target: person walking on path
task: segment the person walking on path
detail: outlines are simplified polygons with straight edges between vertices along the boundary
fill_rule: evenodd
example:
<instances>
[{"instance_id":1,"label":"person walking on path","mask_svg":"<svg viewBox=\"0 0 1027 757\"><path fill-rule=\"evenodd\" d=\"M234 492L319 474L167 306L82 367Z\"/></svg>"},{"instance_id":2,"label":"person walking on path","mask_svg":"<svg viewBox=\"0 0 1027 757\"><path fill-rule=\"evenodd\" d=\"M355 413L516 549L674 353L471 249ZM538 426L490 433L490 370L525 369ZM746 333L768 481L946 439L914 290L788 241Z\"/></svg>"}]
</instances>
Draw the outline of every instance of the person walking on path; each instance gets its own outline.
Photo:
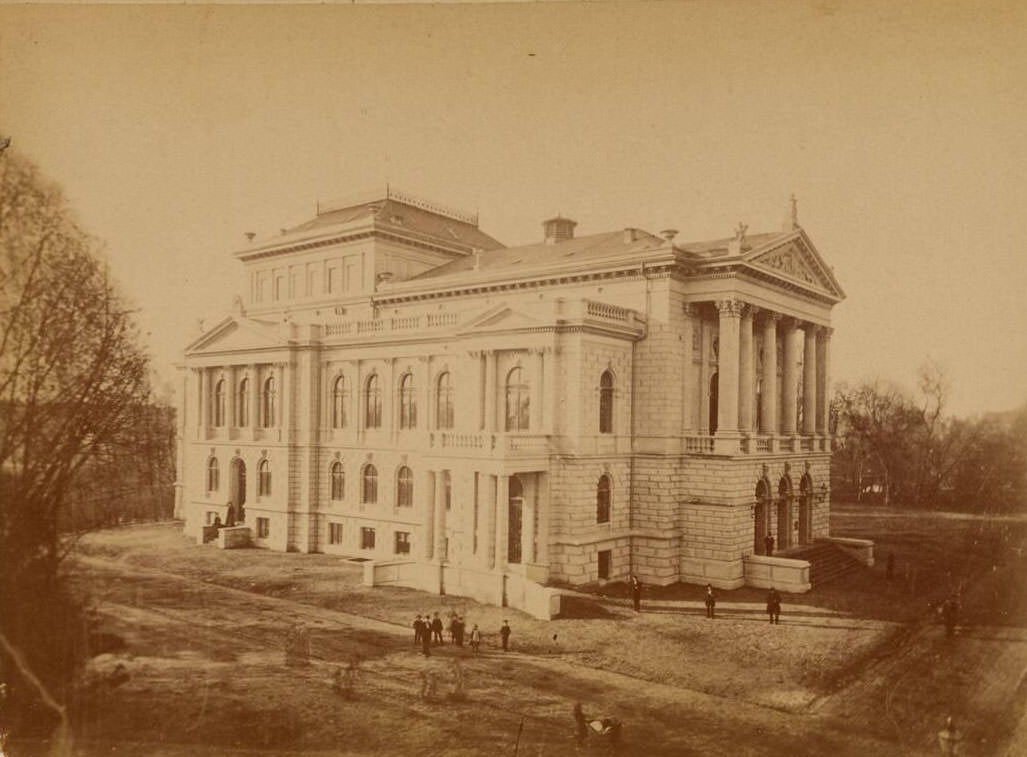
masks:
<instances>
[{"instance_id":1,"label":"person walking on path","mask_svg":"<svg viewBox=\"0 0 1027 757\"><path fill-rule=\"evenodd\" d=\"M479 653L479 649L481 642L481 633L477 624L474 624L470 634L470 644L475 654Z\"/></svg>"},{"instance_id":2,"label":"person walking on path","mask_svg":"<svg viewBox=\"0 0 1027 757\"><path fill-rule=\"evenodd\" d=\"M414 643L415 647L421 643L422 636L425 632L424 624L422 620L422 616L418 614L413 624L414 636Z\"/></svg>"},{"instance_id":3,"label":"person walking on path","mask_svg":"<svg viewBox=\"0 0 1027 757\"><path fill-rule=\"evenodd\" d=\"M504 620L500 630L501 642L503 651L508 651L509 643L509 638L511 634L511 629L507 620Z\"/></svg>"},{"instance_id":4,"label":"person walking on path","mask_svg":"<svg viewBox=\"0 0 1027 757\"><path fill-rule=\"evenodd\" d=\"M767 597L766 610L771 624L779 624L779 620L781 604L780 597L776 589L772 587L769 592Z\"/></svg>"},{"instance_id":5,"label":"person walking on path","mask_svg":"<svg viewBox=\"0 0 1027 757\"><path fill-rule=\"evenodd\" d=\"M435 612L433 620L431 622L431 629L434 643L440 645L444 643L443 638L443 623L437 611Z\"/></svg>"},{"instance_id":6,"label":"person walking on path","mask_svg":"<svg viewBox=\"0 0 1027 757\"><path fill-rule=\"evenodd\" d=\"M630 578L630 585L633 601L634 612L640 612L641 597L642 591L642 584L636 575L632 574Z\"/></svg>"},{"instance_id":7,"label":"person walking on path","mask_svg":"<svg viewBox=\"0 0 1027 757\"><path fill-rule=\"evenodd\" d=\"M464 643L465 629L465 623L462 616L458 616L455 620L455 644L460 647L463 647Z\"/></svg>"},{"instance_id":8,"label":"person walking on path","mask_svg":"<svg viewBox=\"0 0 1027 757\"><path fill-rule=\"evenodd\" d=\"M705 602L707 619L714 619L715 615L715 609L716 599L713 588L711 584L707 584L706 589Z\"/></svg>"},{"instance_id":9,"label":"person walking on path","mask_svg":"<svg viewBox=\"0 0 1027 757\"><path fill-rule=\"evenodd\" d=\"M455 611L451 611L450 616L450 620L448 628L451 640L451 643L456 644L457 632L458 616Z\"/></svg>"},{"instance_id":10,"label":"person walking on path","mask_svg":"<svg viewBox=\"0 0 1027 757\"><path fill-rule=\"evenodd\" d=\"M421 650L423 655L427 657L431 656L431 652L430 648L431 644L431 630L430 623L426 620L423 624L423 629L421 635Z\"/></svg>"}]
</instances>

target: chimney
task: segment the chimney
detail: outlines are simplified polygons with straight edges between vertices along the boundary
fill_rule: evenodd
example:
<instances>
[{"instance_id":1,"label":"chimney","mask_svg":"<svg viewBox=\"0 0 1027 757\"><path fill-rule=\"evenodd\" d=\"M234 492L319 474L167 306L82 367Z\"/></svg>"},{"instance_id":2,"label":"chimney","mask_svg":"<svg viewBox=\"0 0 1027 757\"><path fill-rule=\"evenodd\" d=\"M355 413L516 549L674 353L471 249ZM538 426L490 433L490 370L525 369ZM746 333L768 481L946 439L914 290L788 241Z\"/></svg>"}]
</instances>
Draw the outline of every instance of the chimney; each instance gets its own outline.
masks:
<instances>
[{"instance_id":1,"label":"chimney","mask_svg":"<svg viewBox=\"0 0 1027 757\"><path fill-rule=\"evenodd\" d=\"M248 241L248 242L252 243L256 235L255 232L247 232L246 231L245 236Z\"/></svg>"},{"instance_id":2,"label":"chimney","mask_svg":"<svg viewBox=\"0 0 1027 757\"><path fill-rule=\"evenodd\" d=\"M545 242L547 244L554 244L574 238L574 229L578 223L572 220L558 216L543 222Z\"/></svg>"},{"instance_id":3,"label":"chimney","mask_svg":"<svg viewBox=\"0 0 1027 757\"><path fill-rule=\"evenodd\" d=\"M678 235L678 230L674 229L665 229L660 232L660 236L669 244L672 244L674 239Z\"/></svg>"},{"instance_id":4,"label":"chimney","mask_svg":"<svg viewBox=\"0 0 1027 757\"><path fill-rule=\"evenodd\" d=\"M799 229L797 202L797 198L793 192L790 198L789 212L786 216L782 227L782 231L789 232Z\"/></svg>"},{"instance_id":5,"label":"chimney","mask_svg":"<svg viewBox=\"0 0 1027 757\"><path fill-rule=\"evenodd\" d=\"M631 227L626 227L623 232L623 240L625 244L629 244L634 242L639 239L639 230L635 228Z\"/></svg>"}]
</instances>

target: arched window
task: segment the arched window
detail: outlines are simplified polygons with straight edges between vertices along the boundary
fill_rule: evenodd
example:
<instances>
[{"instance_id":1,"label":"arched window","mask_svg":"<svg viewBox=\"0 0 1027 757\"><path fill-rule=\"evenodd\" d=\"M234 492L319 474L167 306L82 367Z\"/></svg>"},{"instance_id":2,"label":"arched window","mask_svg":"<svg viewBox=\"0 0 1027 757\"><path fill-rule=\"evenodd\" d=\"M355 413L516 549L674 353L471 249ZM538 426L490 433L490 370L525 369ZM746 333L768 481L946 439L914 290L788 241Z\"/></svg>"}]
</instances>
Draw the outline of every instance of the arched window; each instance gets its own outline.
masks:
<instances>
[{"instance_id":1,"label":"arched window","mask_svg":"<svg viewBox=\"0 0 1027 757\"><path fill-rule=\"evenodd\" d=\"M258 469L258 496L270 496L272 491L271 486L271 470L269 461L265 459L260 462Z\"/></svg>"},{"instance_id":2,"label":"arched window","mask_svg":"<svg viewBox=\"0 0 1027 757\"><path fill-rule=\"evenodd\" d=\"M453 391L452 388L451 376L449 372L444 372L438 378L437 383L436 406L436 424L438 429L452 429L454 425Z\"/></svg>"},{"instance_id":3,"label":"arched window","mask_svg":"<svg viewBox=\"0 0 1027 757\"><path fill-rule=\"evenodd\" d=\"M367 380L366 384L365 403L365 428L379 428L381 425L382 411L382 402L379 382L377 374L372 374Z\"/></svg>"},{"instance_id":4,"label":"arched window","mask_svg":"<svg viewBox=\"0 0 1027 757\"><path fill-rule=\"evenodd\" d=\"M345 482L343 464L337 461L331 466L331 500L336 501L341 501L344 497Z\"/></svg>"},{"instance_id":5,"label":"arched window","mask_svg":"<svg viewBox=\"0 0 1027 757\"><path fill-rule=\"evenodd\" d=\"M600 433L613 433L613 398L614 386L613 375L608 369L602 373L600 381L599 412L599 429Z\"/></svg>"},{"instance_id":6,"label":"arched window","mask_svg":"<svg viewBox=\"0 0 1027 757\"><path fill-rule=\"evenodd\" d=\"M222 379L217 382L215 387L214 408L214 425L217 427L223 427L225 424L225 410L226 406L225 385L225 381Z\"/></svg>"},{"instance_id":7,"label":"arched window","mask_svg":"<svg viewBox=\"0 0 1027 757\"><path fill-rule=\"evenodd\" d=\"M219 487L219 471L218 462L215 457L211 457L208 459L207 470L207 491L212 492L217 491Z\"/></svg>"},{"instance_id":8,"label":"arched window","mask_svg":"<svg viewBox=\"0 0 1027 757\"><path fill-rule=\"evenodd\" d=\"M402 507L411 507L413 504L413 475L411 470L408 466L403 466L398 470L397 481L397 494L396 505Z\"/></svg>"},{"instance_id":9,"label":"arched window","mask_svg":"<svg viewBox=\"0 0 1027 757\"><path fill-rule=\"evenodd\" d=\"M238 383L236 403L236 426L241 428L249 426L249 380L244 378Z\"/></svg>"},{"instance_id":10,"label":"arched window","mask_svg":"<svg viewBox=\"0 0 1027 757\"><path fill-rule=\"evenodd\" d=\"M416 396L415 391L414 378L412 374L408 373L402 377L400 384L400 429L411 429L416 427L417 417Z\"/></svg>"},{"instance_id":11,"label":"arched window","mask_svg":"<svg viewBox=\"0 0 1027 757\"><path fill-rule=\"evenodd\" d=\"M346 401L347 397L346 386L346 382L343 376L336 377L333 387L332 400L332 428L344 428L346 425Z\"/></svg>"},{"instance_id":12,"label":"arched window","mask_svg":"<svg viewBox=\"0 0 1027 757\"><path fill-rule=\"evenodd\" d=\"M596 502L597 509L596 510L597 523L606 523L610 522L611 503L611 484L609 476L603 474L599 480L597 487Z\"/></svg>"},{"instance_id":13,"label":"arched window","mask_svg":"<svg viewBox=\"0 0 1027 757\"><path fill-rule=\"evenodd\" d=\"M524 382L522 369L516 366L507 374L506 387L506 431L521 431L529 429L530 404L530 394L528 385Z\"/></svg>"},{"instance_id":14,"label":"arched window","mask_svg":"<svg viewBox=\"0 0 1027 757\"><path fill-rule=\"evenodd\" d=\"M266 379L263 386L262 407L262 417L261 421L264 428L270 428L275 426L276 420L276 385L275 378L272 376Z\"/></svg>"},{"instance_id":15,"label":"arched window","mask_svg":"<svg viewBox=\"0 0 1027 757\"><path fill-rule=\"evenodd\" d=\"M377 503L377 471L375 466L369 464L364 467L362 479L362 485L361 500L365 503Z\"/></svg>"}]
</instances>

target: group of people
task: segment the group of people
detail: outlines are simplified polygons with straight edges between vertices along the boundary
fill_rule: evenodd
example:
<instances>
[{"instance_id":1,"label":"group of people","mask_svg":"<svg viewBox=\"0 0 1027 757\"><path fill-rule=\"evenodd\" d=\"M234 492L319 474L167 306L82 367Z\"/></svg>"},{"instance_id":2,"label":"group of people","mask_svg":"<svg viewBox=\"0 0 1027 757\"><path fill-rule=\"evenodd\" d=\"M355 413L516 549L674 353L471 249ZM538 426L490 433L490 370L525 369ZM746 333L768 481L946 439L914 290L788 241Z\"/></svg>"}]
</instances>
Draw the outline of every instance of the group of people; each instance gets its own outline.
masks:
<instances>
[{"instance_id":1,"label":"group of people","mask_svg":"<svg viewBox=\"0 0 1027 757\"><path fill-rule=\"evenodd\" d=\"M772 587L768 593L766 601L766 610L771 624L779 624L781 608L781 598L776 589ZM704 602L706 610L706 618L714 619L717 599L716 592L711 584L707 584L705 589ZM629 585L632 596L634 611L641 612L641 604L642 584L636 575L632 574L629 581Z\"/></svg>"},{"instance_id":2,"label":"group of people","mask_svg":"<svg viewBox=\"0 0 1027 757\"><path fill-rule=\"evenodd\" d=\"M419 646L425 657L430 656L432 645L444 645L443 632L446 627L438 612L433 614L417 615L413 623L415 647ZM466 628L467 624L463 617L454 611L450 611L448 628L451 644L463 648L466 637L475 653L479 652L482 639L482 634L477 624L473 624L468 635ZM500 632L503 651L508 649L511 631L508 621L504 620Z\"/></svg>"}]
</instances>

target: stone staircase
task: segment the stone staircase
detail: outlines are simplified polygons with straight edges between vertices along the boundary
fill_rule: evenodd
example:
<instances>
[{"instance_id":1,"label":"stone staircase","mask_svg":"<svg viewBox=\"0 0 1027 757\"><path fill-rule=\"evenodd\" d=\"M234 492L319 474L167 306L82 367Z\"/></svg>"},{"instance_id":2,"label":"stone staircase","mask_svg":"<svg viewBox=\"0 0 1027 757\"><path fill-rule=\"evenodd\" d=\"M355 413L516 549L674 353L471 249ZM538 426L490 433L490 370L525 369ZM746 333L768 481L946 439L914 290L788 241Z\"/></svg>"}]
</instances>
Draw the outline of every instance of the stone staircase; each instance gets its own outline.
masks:
<instances>
[{"instance_id":1,"label":"stone staircase","mask_svg":"<svg viewBox=\"0 0 1027 757\"><path fill-rule=\"evenodd\" d=\"M779 556L805 560L810 563L810 582L814 587L820 586L848 575L863 567L862 563L837 546L827 542L814 542L813 544L797 548Z\"/></svg>"}]
</instances>

